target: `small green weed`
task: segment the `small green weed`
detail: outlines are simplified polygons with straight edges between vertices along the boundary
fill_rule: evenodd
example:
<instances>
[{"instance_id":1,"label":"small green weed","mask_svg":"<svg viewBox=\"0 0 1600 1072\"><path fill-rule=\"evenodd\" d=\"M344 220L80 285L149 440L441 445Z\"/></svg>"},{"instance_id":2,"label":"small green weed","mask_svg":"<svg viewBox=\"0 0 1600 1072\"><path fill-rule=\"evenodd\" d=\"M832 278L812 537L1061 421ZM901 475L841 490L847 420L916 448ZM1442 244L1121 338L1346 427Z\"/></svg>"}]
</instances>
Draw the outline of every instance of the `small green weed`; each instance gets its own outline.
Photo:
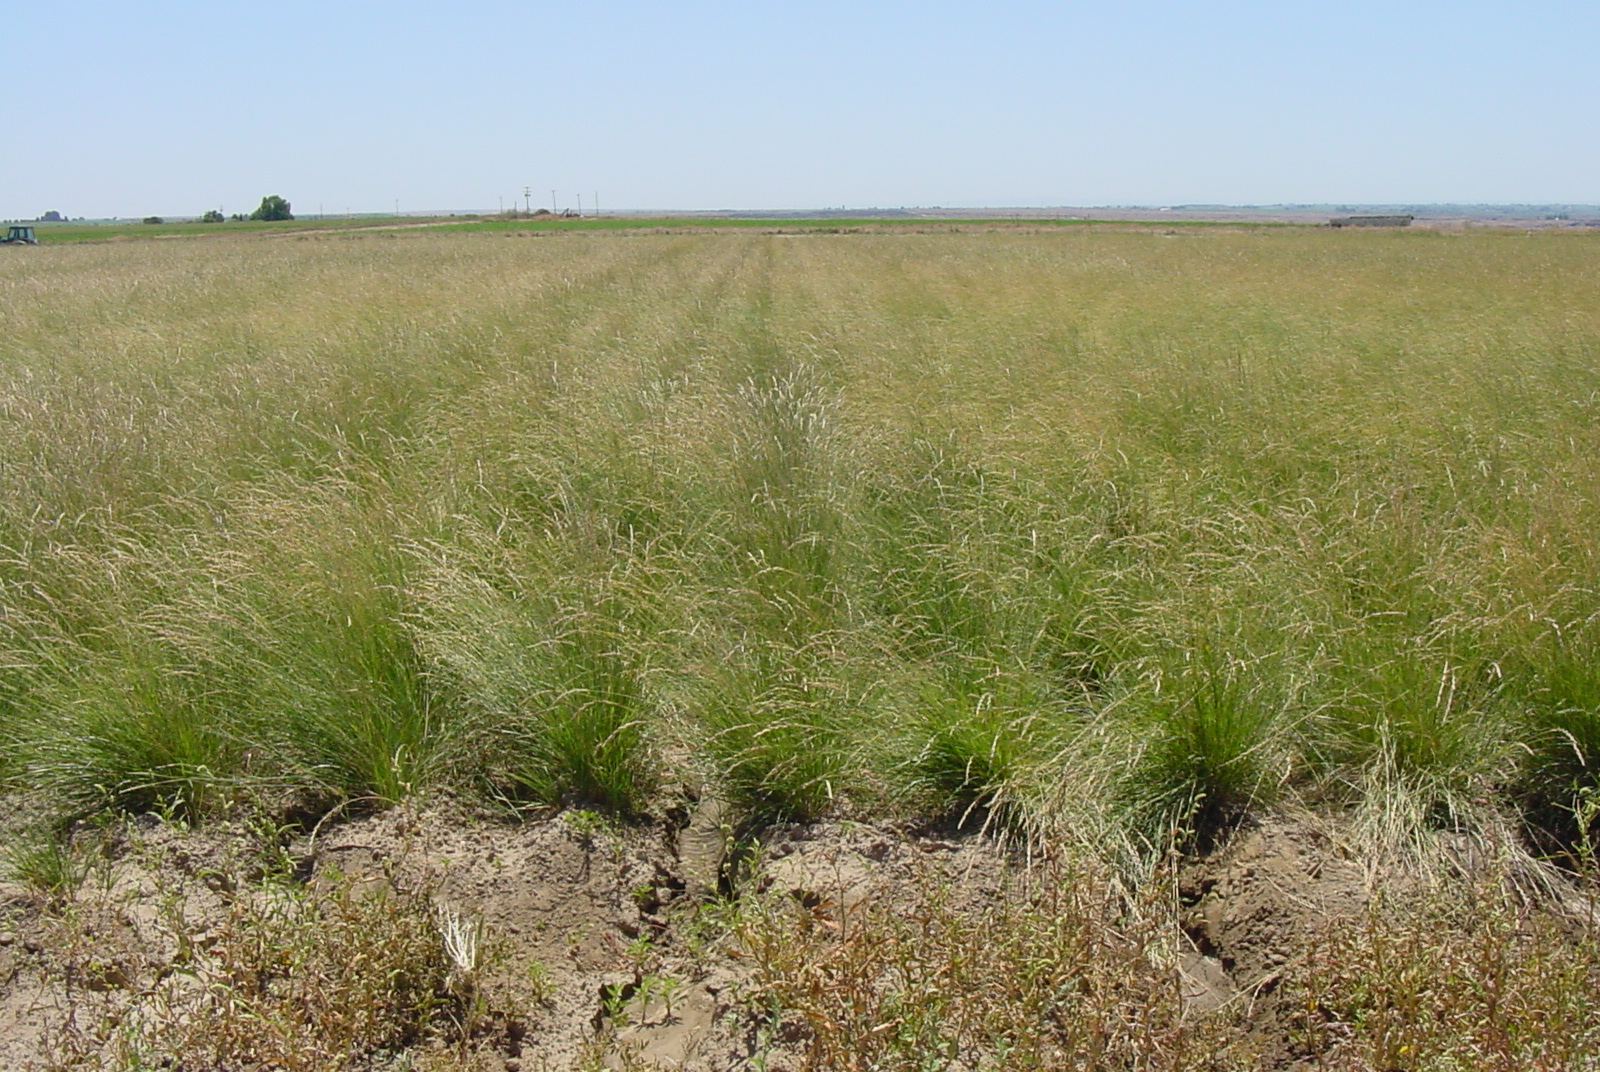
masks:
<instances>
[{"instance_id":1,"label":"small green weed","mask_svg":"<svg viewBox=\"0 0 1600 1072\"><path fill-rule=\"evenodd\" d=\"M47 833L36 833L14 840L0 855L0 859L8 876L24 885L46 906L57 907L72 899L88 875L89 863L82 851L69 839Z\"/></svg>"}]
</instances>

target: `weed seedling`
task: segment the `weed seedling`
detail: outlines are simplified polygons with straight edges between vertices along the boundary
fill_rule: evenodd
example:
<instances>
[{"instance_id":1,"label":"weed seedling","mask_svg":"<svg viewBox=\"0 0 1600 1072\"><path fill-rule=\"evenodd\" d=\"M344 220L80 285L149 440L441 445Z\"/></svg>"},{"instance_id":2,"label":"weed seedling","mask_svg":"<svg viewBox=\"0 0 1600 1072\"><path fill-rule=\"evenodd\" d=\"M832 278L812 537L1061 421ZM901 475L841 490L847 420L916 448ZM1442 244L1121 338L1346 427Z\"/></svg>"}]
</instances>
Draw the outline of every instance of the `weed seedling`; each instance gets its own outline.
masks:
<instances>
[{"instance_id":1,"label":"weed seedling","mask_svg":"<svg viewBox=\"0 0 1600 1072\"><path fill-rule=\"evenodd\" d=\"M36 835L18 840L6 849L3 857L6 870L13 878L26 886L45 907L58 908L72 899L88 875L88 864L81 852L69 841L47 835Z\"/></svg>"}]
</instances>

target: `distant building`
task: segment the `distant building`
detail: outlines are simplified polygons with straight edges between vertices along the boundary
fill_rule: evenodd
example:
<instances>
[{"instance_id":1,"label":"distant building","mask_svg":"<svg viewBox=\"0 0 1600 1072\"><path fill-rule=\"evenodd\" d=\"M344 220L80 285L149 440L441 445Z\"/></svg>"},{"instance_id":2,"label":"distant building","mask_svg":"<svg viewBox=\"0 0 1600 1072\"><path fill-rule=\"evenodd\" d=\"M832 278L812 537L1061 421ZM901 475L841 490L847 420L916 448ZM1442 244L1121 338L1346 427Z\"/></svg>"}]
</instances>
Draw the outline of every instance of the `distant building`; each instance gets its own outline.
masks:
<instances>
[{"instance_id":1,"label":"distant building","mask_svg":"<svg viewBox=\"0 0 1600 1072\"><path fill-rule=\"evenodd\" d=\"M1335 217L1329 220L1329 226L1339 228L1348 226L1353 227L1402 227L1409 226L1416 217L1409 215L1382 215Z\"/></svg>"}]
</instances>

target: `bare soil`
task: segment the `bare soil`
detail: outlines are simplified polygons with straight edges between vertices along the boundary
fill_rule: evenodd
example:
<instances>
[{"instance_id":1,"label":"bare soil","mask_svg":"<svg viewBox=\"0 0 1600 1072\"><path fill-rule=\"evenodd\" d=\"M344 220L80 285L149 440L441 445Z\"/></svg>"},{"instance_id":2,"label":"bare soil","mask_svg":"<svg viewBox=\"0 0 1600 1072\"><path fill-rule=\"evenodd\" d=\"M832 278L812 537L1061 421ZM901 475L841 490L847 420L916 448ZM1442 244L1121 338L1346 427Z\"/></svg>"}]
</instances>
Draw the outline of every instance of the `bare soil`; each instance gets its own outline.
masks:
<instances>
[{"instance_id":1,"label":"bare soil","mask_svg":"<svg viewBox=\"0 0 1600 1072\"><path fill-rule=\"evenodd\" d=\"M1180 876L1179 893L1185 909L1181 923L1194 948L1184 966L1197 1003L1209 1009L1243 1005L1243 1019L1269 1067L1281 1067L1311 1056L1296 1046L1304 1005L1284 985L1323 933L1332 928L1360 925L1370 900L1365 871L1314 825L1278 819L1247 827L1212 857L1191 861Z\"/></svg>"},{"instance_id":2,"label":"bare soil","mask_svg":"<svg viewBox=\"0 0 1600 1072\"><path fill-rule=\"evenodd\" d=\"M1008 874L1030 866L1023 855L980 833L951 837L844 822L773 828L738 846L721 807L702 800L651 824L622 827L581 811L521 822L496 820L449 805L403 807L274 836L228 822L193 828L148 817L74 832L74 854L85 866L77 889L54 897L14 880L0 884L0 1069L97 1067L115 1025L212 939L240 899L276 881L328 891L349 884L366 896L420 895L461 920L482 922L483 957L473 980L476 1012L462 1034L419 1039L415 1053L365 1055L352 1068L564 1069L590 1067L722 1070L801 1067L802 1039L770 1031L750 959L725 925L738 893L790 899L828 927L840 927L868 901L914 903L913 889L936 880L959 910L977 910L1000 895ZM1328 837L1307 823L1279 819L1252 825L1209 858L1186 861L1179 874L1179 978L1190 1015L1227 1015L1249 1034L1264 1068L1300 1067L1316 1057L1297 1048L1304 1007L1285 982L1326 928L1357 924L1370 904L1367 874Z\"/></svg>"}]
</instances>

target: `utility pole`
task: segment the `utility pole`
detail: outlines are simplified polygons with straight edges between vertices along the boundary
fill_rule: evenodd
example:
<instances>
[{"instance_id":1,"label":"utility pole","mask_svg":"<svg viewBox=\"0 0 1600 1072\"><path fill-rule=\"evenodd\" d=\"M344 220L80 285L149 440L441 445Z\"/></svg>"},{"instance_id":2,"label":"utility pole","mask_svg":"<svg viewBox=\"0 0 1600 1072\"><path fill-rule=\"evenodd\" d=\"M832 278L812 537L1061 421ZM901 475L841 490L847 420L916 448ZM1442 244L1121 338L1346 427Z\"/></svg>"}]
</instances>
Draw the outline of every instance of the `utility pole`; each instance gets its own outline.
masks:
<instances>
[{"instance_id":1,"label":"utility pole","mask_svg":"<svg viewBox=\"0 0 1600 1072\"><path fill-rule=\"evenodd\" d=\"M531 186L524 185L525 206L527 214L531 216Z\"/></svg>"},{"instance_id":2,"label":"utility pole","mask_svg":"<svg viewBox=\"0 0 1600 1072\"><path fill-rule=\"evenodd\" d=\"M552 189L551 191L552 203L552 214L558 214L556 190Z\"/></svg>"}]
</instances>

